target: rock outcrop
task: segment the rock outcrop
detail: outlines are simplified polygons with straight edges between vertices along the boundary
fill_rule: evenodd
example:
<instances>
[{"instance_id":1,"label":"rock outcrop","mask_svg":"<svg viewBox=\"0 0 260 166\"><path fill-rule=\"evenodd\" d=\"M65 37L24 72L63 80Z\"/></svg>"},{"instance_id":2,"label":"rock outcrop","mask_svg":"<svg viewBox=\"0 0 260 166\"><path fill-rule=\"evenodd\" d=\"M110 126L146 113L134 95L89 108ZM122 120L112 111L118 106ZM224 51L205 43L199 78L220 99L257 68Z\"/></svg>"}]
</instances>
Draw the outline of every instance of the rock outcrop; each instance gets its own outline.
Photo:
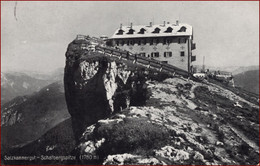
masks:
<instances>
[{"instance_id":1,"label":"rock outcrop","mask_svg":"<svg viewBox=\"0 0 260 166\"><path fill-rule=\"evenodd\" d=\"M144 71L140 71L134 68L130 69L128 65L118 60L109 58L99 53L84 51L78 48L80 41L73 41L68 47L66 55L66 63L64 79L65 93L67 105L72 118L73 129L75 134L75 138L78 140L85 128L101 119L106 118L112 114L120 111L125 108L129 107L129 105L144 105L147 95Z\"/></svg>"}]
</instances>

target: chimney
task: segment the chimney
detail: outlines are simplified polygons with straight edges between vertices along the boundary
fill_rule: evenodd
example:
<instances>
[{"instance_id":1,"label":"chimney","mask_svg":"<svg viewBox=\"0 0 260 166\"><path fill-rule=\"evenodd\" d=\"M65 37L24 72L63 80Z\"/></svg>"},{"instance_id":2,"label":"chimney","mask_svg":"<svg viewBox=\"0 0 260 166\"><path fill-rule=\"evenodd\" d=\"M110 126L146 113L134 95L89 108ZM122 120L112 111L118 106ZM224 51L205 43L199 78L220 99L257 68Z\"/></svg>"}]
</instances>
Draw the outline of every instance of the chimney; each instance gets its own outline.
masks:
<instances>
[{"instance_id":1,"label":"chimney","mask_svg":"<svg viewBox=\"0 0 260 166\"><path fill-rule=\"evenodd\" d=\"M122 28L122 22L120 25L120 31Z\"/></svg>"},{"instance_id":2,"label":"chimney","mask_svg":"<svg viewBox=\"0 0 260 166\"><path fill-rule=\"evenodd\" d=\"M152 27L152 22L150 22L150 27Z\"/></svg>"},{"instance_id":3,"label":"chimney","mask_svg":"<svg viewBox=\"0 0 260 166\"><path fill-rule=\"evenodd\" d=\"M164 21L163 24L164 27L166 25L166 21Z\"/></svg>"},{"instance_id":4,"label":"chimney","mask_svg":"<svg viewBox=\"0 0 260 166\"><path fill-rule=\"evenodd\" d=\"M176 24L178 27L179 23L179 20L176 20Z\"/></svg>"},{"instance_id":5,"label":"chimney","mask_svg":"<svg viewBox=\"0 0 260 166\"><path fill-rule=\"evenodd\" d=\"M132 29L133 23L131 21L130 26L131 30Z\"/></svg>"}]
</instances>

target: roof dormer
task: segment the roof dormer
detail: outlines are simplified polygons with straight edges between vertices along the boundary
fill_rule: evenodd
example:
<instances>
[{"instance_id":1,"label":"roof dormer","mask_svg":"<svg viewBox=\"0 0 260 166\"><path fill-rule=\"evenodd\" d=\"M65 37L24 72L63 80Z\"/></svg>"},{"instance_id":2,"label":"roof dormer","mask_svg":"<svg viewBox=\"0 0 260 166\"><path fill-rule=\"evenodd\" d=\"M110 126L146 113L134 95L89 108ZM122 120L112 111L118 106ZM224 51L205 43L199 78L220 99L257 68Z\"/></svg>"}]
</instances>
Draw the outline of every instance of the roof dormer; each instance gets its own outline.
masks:
<instances>
[{"instance_id":1,"label":"roof dormer","mask_svg":"<svg viewBox=\"0 0 260 166\"><path fill-rule=\"evenodd\" d=\"M121 29L120 28L116 34L117 35L123 35L123 32L125 32Z\"/></svg>"},{"instance_id":2,"label":"roof dormer","mask_svg":"<svg viewBox=\"0 0 260 166\"><path fill-rule=\"evenodd\" d=\"M177 31L180 32L186 32L186 29L188 29L184 26L183 26Z\"/></svg>"},{"instance_id":3,"label":"roof dormer","mask_svg":"<svg viewBox=\"0 0 260 166\"><path fill-rule=\"evenodd\" d=\"M141 28L139 32L137 33L140 34L144 34L146 30L147 29Z\"/></svg>"},{"instance_id":4,"label":"roof dormer","mask_svg":"<svg viewBox=\"0 0 260 166\"><path fill-rule=\"evenodd\" d=\"M164 32L167 33L171 33L173 29L172 27L168 27L166 31Z\"/></svg>"},{"instance_id":5,"label":"roof dormer","mask_svg":"<svg viewBox=\"0 0 260 166\"><path fill-rule=\"evenodd\" d=\"M130 28L127 34L133 34L135 30L131 28L131 30Z\"/></svg>"},{"instance_id":6,"label":"roof dormer","mask_svg":"<svg viewBox=\"0 0 260 166\"><path fill-rule=\"evenodd\" d=\"M160 33L160 31L161 29L157 27L156 27L152 33Z\"/></svg>"}]
</instances>

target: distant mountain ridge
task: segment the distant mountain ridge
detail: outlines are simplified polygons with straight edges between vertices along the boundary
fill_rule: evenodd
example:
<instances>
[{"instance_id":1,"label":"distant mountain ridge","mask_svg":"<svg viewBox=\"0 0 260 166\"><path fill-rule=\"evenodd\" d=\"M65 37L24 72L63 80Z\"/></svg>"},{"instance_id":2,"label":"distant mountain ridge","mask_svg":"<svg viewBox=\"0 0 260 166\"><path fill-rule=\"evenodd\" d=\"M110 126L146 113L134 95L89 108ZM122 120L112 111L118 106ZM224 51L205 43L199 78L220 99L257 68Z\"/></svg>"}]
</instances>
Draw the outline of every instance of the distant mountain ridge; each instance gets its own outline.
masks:
<instances>
[{"instance_id":1,"label":"distant mountain ridge","mask_svg":"<svg viewBox=\"0 0 260 166\"><path fill-rule=\"evenodd\" d=\"M22 96L31 94L38 91L43 87L49 84L51 82L47 80L45 80L37 79L29 76L23 73L1 73L1 105L14 98L18 96Z\"/></svg>"},{"instance_id":2,"label":"distant mountain ridge","mask_svg":"<svg viewBox=\"0 0 260 166\"><path fill-rule=\"evenodd\" d=\"M250 66L229 66L223 67L211 66L207 66L204 68L215 71L219 70L221 71L232 72L233 76L234 75L244 72L252 70L259 70L259 65L254 65ZM202 66L200 65L195 65L193 66L200 70L201 68L202 70Z\"/></svg>"},{"instance_id":3,"label":"distant mountain ridge","mask_svg":"<svg viewBox=\"0 0 260 166\"><path fill-rule=\"evenodd\" d=\"M236 86L240 87L250 92L254 93L259 94L259 70L252 70L248 71L242 72L241 73L234 75L234 79L235 85Z\"/></svg>"},{"instance_id":4,"label":"distant mountain ridge","mask_svg":"<svg viewBox=\"0 0 260 166\"><path fill-rule=\"evenodd\" d=\"M41 136L46 132L59 123L69 118L70 116L67 110L65 101L63 83L61 82L56 82L45 87L38 92L31 95L22 97L18 97L3 105L1 109L1 140L2 149L9 148L15 146L21 145L33 141Z\"/></svg>"},{"instance_id":5,"label":"distant mountain ridge","mask_svg":"<svg viewBox=\"0 0 260 166\"><path fill-rule=\"evenodd\" d=\"M1 72L1 105L2 105L18 96L30 95L31 94L38 91L45 86L46 86L56 81L58 81L62 80L63 76L63 68L59 68L53 72L46 74L35 72Z\"/></svg>"},{"instance_id":6,"label":"distant mountain ridge","mask_svg":"<svg viewBox=\"0 0 260 166\"><path fill-rule=\"evenodd\" d=\"M248 66L246 67L240 67L232 72L233 75L238 75L236 74L242 73L248 71L256 70L259 71L259 66Z\"/></svg>"}]
</instances>

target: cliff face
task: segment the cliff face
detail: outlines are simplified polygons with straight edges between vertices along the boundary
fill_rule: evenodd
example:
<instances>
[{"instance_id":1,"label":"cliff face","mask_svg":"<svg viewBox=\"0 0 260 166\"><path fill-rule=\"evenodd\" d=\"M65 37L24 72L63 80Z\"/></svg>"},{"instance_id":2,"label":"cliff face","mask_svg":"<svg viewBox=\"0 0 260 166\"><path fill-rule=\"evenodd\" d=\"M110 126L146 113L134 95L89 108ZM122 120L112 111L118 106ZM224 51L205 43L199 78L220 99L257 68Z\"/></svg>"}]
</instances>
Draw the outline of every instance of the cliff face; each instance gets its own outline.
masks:
<instances>
[{"instance_id":1,"label":"cliff face","mask_svg":"<svg viewBox=\"0 0 260 166\"><path fill-rule=\"evenodd\" d=\"M131 105L139 105L144 103L147 95L146 88L145 77L144 73L137 70L129 70L127 65L118 61L110 59L104 56L90 52L86 53L78 52L78 49L74 49L79 43L71 43L68 48L66 55L66 64L64 78L65 93L68 110L71 115L74 133L77 141L86 127L98 121ZM92 54L94 57L90 58Z\"/></svg>"}]
</instances>

